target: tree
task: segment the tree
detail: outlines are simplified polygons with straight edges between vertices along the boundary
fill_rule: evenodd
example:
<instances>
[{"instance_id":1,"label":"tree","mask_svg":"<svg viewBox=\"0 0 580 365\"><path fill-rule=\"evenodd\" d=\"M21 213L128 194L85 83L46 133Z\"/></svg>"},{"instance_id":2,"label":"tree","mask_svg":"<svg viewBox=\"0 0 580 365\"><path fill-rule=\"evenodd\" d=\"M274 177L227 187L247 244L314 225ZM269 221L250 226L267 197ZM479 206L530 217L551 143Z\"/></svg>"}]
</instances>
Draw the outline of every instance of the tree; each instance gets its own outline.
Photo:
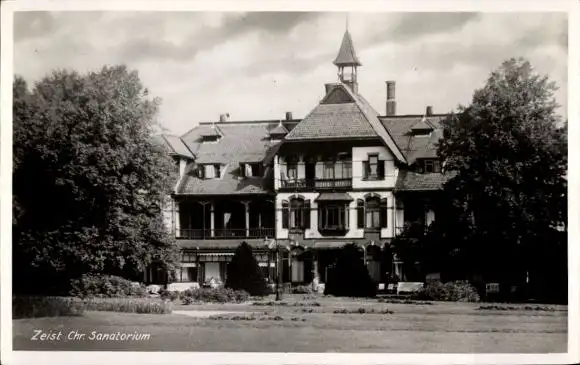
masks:
<instances>
[{"instance_id":1,"label":"tree","mask_svg":"<svg viewBox=\"0 0 580 365\"><path fill-rule=\"evenodd\" d=\"M177 256L173 239L163 224L162 206L171 192L175 178L170 157L152 141L151 134L159 101L146 97L137 73L121 65L83 74L64 70L56 71L40 80L29 92L24 81L17 77L14 84L14 159L13 182L14 204L14 290L37 290L54 286L62 290L68 281L85 273L103 273L139 279L147 266L156 261L170 270Z\"/></svg>"},{"instance_id":2,"label":"tree","mask_svg":"<svg viewBox=\"0 0 580 365\"><path fill-rule=\"evenodd\" d=\"M268 292L268 288L263 273L258 264L254 256L251 248L246 242L242 242L237 248L227 269L226 288L230 288L236 290L244 290L253 296L265 296Z\"/></svg>"},{"instance_id":3,"label":"tree","mask_svg":"<svg viewBox=\"0 0 580 365\"><path fill-rule=\"evenodd\" d=\"M335 267L328 271L328 278L325 287L325 294L337 296L362 297L372 297L376 296L376 286L362 260L362 252L356 244L346 244L339 252Z\"/></svg>"},{"instance_id":4,"label":"tree","mask_svg":"<svg viewBox=\"0 0 580 365\"><path fill-rule=\"evenodd\" d=\"M444 137L439 144L438 153L443 161L445 172L453 172L453 177L445 184L445 192L451 196L456 214L455 219L463 225L471 225L473 231L471 236L457 243L465 258L469 258L471 267L489 271L485 274L506 283L522 283L526 271L539 269L537 264L542 254L554 244L544 238L560 224L567 221L567 185L566 181L567 161L567 137L566 124L562 127L556 112L558 106L553 95L557 86L546 77L538 74L527 61L520 59L509 59L491 74L483 88L475 91L471 104L443 122Z\"/></svg>"}]
</instances>

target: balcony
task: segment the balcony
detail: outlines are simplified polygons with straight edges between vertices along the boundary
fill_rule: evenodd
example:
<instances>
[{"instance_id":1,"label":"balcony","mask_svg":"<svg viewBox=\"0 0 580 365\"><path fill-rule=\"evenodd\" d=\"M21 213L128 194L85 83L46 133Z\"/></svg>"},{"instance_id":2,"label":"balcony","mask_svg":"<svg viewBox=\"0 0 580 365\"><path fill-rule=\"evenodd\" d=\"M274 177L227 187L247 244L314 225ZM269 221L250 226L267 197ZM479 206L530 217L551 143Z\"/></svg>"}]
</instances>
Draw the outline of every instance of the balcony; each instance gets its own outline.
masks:
<instances>
[{"instance_id":1,"label":"balcony","mask_svg":"<svg viewBox=\"0 0 580 365\"><path fill-rule=\"evenodd\" d=\"M259 239L269 237L274 237L275 233L275 228L251 228L247 230L243 229L180 229L178 239L202 239L200 240L211 239Z\"/></svg>"},{"instance_id":2,"label":"balcony","mask_svg":"<svg viewBox=\"0 0 580 365\"><path fill-rule=\"evenodd\" d=\"M296 190L327 190L344 189L348 189L352 187L352 178L344 178L340 179L289 179L281 181L281 189Z\"/></svg>"}]
</instances>

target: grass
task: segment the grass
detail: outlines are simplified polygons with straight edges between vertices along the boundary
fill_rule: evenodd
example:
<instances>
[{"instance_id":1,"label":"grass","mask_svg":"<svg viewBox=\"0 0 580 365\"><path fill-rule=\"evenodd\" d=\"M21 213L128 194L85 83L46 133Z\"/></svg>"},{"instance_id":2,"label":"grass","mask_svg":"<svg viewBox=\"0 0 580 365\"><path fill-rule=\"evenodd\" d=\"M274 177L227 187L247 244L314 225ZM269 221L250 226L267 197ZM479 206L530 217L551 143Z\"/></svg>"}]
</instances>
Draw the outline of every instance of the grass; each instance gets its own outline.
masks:
<instances>
[{"instance_id":1,"label":"grass","mask_svg":"<svg viewBox=\"0 0 580 365\"><path fill-rule=\"evenodd\" d=\"M565 352L567 344L567 307L558 307L556 311L478 310L479 305L472 303L437 303L426 306L397 303L380 303L375 299L354 300L347 298L317 297L318 306L304 307L292 305L301 301L301 296L284 295L285 305L279 305L268 297L263 300L268 305L256 306L249 304L206 304L191 306L174 306L175 311L188 309L238 312L202 318L197 318L176 314L163 315L105 312L85 312L83 317L37 318L14 320L14 350L107 350L146 351L199 351L336 352L403 352L468 353L473 352L502 353L520 353ZM30 337L35 329L61 331L65 334L73 330L83 333L98 332L150 333L152 337L145 341L31 341ZM333 313L342 309L348 313ZM379 313L388 310L393 314Z\"/></svg>"}]
</instances>

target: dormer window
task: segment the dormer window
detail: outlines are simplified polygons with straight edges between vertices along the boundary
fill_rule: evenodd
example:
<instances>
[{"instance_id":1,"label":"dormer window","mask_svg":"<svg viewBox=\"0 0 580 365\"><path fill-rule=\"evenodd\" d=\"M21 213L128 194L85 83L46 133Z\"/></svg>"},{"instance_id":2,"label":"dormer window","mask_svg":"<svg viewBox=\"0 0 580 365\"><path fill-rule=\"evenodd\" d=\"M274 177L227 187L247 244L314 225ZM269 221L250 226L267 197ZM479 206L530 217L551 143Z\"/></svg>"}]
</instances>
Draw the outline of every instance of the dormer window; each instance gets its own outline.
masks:
<instances>
[{"instance_id":1,"label":"dormer window","mask_svg":"<svg viewBox=\"0 0 580 365\"><path fill-rule=\"evenodd\" d=\"M435 159L424 159L421 161L419 161L419 168L422 173L440 173L441 171L441 164L439 160Z\"/></svg>"},{"instance_id":2,"label":"dormer window","mask_svg":"<svg viewBox=\"0 0 580 365\"><path fill-rule=\"evenodd\" d=\"M240 176L243 177L257 177L261 176L261 164L259 163L241 163L240 166Z\"/></svg>"},{"instance_id":3,"label":"dormer window","mask_svg":"<svg viewBox=\"0 0 580 365\"><path fill-rule=\"evenodd\" d=\"M196 172L197 177L201 179L206 179L219 178L221 177L222 169L222 165L220 164L204 164L202 165L198 165Z\"/></svg>"},{"instance_id":4,"label":"dormer window","mask_svg":"<svg viewBox=\"0 0 580 365\"><path fill-rule=\"evenodd\" d=\"M201 133L202 142L205 143L214 143L218 142L221 137L221 133L217 126L213 125L210 126L212 127L209 127Z\"/></svg>"}]
</instances>

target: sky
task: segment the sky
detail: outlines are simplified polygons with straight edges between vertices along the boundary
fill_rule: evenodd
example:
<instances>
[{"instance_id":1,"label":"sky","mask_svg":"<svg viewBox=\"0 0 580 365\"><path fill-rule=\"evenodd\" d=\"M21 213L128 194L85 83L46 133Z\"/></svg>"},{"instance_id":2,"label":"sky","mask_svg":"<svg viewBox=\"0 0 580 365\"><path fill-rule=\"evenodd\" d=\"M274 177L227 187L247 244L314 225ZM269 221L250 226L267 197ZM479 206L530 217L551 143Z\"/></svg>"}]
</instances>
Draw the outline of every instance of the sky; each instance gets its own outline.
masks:
<instances>
[{"instance_id":1,"label":"sky","mask_svg":"<svg viewBox=\"0 0 580 365\"><path fill-rule=\"evenodd\" d=\"M228 113L231 120L283 119L289 110L295 118L303 118L324 96L324 83L337 82L337 71L332 62L336 56L346 27L347 13L331 12L120 12L70 12L17 12L14 19L14 71L32 84L55 69L72 69L82 72L99 69L105 65L124 64L137 71L149 94L162 99L158 119L167 132L180 135L202 122L218 121L220 114ZM397 114L422 114L429 104L435 113L448 112L469 103L475 90L483 86L490 73L510 57L525 57L540 74L548 75L559 86L555 98L561 106L559 113L566 118L567 100L567 15L561 13L348 13L348 28L362 66L359 70L359 91L381 115L385 114L386 80L396 80Z\"/></svg>"}]
</instances>

